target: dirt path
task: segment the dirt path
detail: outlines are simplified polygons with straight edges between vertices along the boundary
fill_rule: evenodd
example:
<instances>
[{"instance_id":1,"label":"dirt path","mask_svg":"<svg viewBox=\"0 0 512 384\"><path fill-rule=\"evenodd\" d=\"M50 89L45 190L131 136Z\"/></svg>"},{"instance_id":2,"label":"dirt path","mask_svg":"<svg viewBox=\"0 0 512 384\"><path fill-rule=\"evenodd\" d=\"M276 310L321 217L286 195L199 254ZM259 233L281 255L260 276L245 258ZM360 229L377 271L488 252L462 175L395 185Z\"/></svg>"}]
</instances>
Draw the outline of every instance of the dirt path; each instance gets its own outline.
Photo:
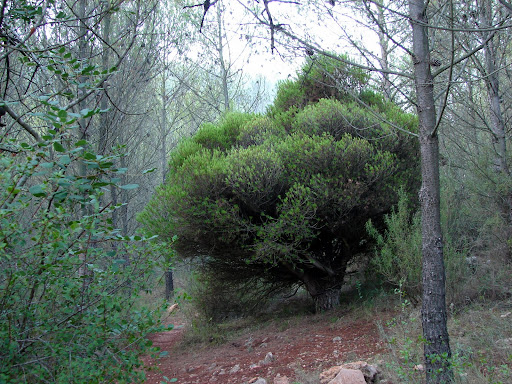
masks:
<instances>
[{"instance_id":1,"label":"dirt path","mask_svg":"<svg viewBox=\"0 0 512 384\"><path fill-rule=\"evenodd\" d=\"M179 313L168 320L176 326L173 330L152 335L150 340L163 351L168 351L169 355L150 362L153 367L158 367L159 371L149 371L147 375L147 383L160 384L164 376L170 379L175 377L178 384L205 384L209 383L230 384L243 384L258 376L264 378L271 384L277 375L289 377L291 383L305 381L305 377L318 377L319 371L341 363L359 360L370 360L385 349L379 337L374 318L358 318L353 316L336 318L331 315L308 316L301 318L301 322L282 319L272 321L260 329L247 331L222 345L185 346L181 344L186 324ZM267 362L263 362L270 351L274 359L267 358Z\"/></svg>"}]
</instances>

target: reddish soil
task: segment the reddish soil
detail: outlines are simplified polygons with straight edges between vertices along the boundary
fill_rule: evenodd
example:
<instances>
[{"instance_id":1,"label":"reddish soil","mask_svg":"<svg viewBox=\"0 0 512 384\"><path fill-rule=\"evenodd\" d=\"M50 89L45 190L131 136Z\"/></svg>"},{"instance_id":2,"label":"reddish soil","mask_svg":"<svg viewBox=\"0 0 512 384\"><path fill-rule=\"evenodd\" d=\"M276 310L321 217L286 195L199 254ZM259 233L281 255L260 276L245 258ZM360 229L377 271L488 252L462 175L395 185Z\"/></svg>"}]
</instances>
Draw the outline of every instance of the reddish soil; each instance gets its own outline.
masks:
<instances>
[{"instance_id":1,"label":"reddish soil","mask_svg":"<svg viewBox=\"0 0 512 384\"><path fill-rule=\"evenodd\" d=\"M374 319L358 318L352 314L346 318L339 314L334 315L303 316L298 322L296 317L290 321L283 319L274 320L257 329L248 330L221 345L184 345L182 341L186 325L179 312L170 317L169 322L174 324L175 328L171 331L150 335L153 344L169 354L156 360L147 361L152 367L147 374L147 383L160 384L165 376L170 379L175 378L179 384L205 384L209 383L230 384L244 384L257 377L265 378L271 384L276 376L287 376L292 383L305 373L316 373L342 363L360 360L372 361L374 356L384 351L384 345L380 339ZM275 359L266 365L262 362L270 351Z\"/></svg>"}]
</instances>

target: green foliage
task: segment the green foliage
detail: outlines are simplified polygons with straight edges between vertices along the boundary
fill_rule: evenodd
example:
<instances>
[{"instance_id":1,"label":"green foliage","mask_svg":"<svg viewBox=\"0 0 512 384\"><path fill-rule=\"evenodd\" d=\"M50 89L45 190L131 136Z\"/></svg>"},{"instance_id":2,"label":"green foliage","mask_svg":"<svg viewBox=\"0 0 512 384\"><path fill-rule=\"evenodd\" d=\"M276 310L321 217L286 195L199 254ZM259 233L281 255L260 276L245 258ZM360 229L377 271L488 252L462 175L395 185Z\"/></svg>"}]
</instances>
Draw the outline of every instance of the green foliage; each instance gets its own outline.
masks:
<instances>
[{"instance_id":1,"label":"green foliage","mask_svg":"<svg viewBox=\"0 0 512 384\"><path fill-rule=\"evenodd\" d=\"M149 231L167 238L172 234L178 234L177 248L181 256L205 255L205 269L214 272L220 281L229 281L235 285L250 281L256 286L268 284L274 288L286 288L302 282L314 297L341 284L347 263L353 254L366 249L364 224L371 218L379 221L397 200L396 190L404 183L409 193L414 192L418 184L417 149L413 137L402 134L353 103L343 103L335 99L322 99L289 116L289 128L282 125L282 114L262 116L234 115L230 121L202 127L198 134L180 145L172 157L168 182L157 191L139 219ZM344 79L355 87L359 80Z\"/></svg>"},{"instance_id":2,"label":"green foliage","mask_svg":"<svg viewBox=\"0 0 512 384\"><path fill-rule=\"evenodd\" d=\"M180 142L176 149L171 153L170 166L173 168L178 168L182 166L184 161L189 157L196 153L201 151L203 149L202 145L198 143L194 140L193 141L191 137Z\"/></svg>"},{"instance_id":3,"label":"green foliage","mask_svg":"<svg viewBox=\"0 0 512 384\"><path fill-rule=\"evenodd\" d=\"M335 58L323 56L313 58L308 57L302 68L299 72L296 80L286 80L279 83L276 97L273 104L269 109L269 114L274 117L280 114L291 111L296 112L311 104L315 103L322 99L332 99L345 102L353 100L353 96L357 96L363 89L369 78L368 74L359 68L351 67ZM349 60L348 56L338 56L342 60Z\"/></svg>"},{"instance_id":4,"label":"green foliage","mask_svg":"<svg viewBox=\"0 0 512 384\"><path fill-rule=\"evenodd\" d=\"M510 366L512 359L509 348L497 347L507 339L511 328L510 322L507 318L502 316L502 311L496 309L505 307L510 304L506 301L474 305L464 304L464 311L450 313L448 326L450 330L450 339L452 347L452 356L449 361L454 373L454 383L478 384L483 383L508 383L512 377ZM396 288L395 293L400 300L396 307L395 316L384 324L379 324L381 336L387 343L390 352L383 356L385 362L381 367L383 371L383 376L390 378L393 382L408 383L424 383L424 372L420 368L424 363L424 356L423 349L425 340L422 335L420 311L409 304L402 289ZM430 359L448 358L446 356L430 356Z\"/></svg>"},{"instance_id":5,"label":"green foliage","mask_svg":"<svg viewBox=\"0 0 512 384\"><path fill-rule=\"evenodd\" d=\"M157 263L151 256L154 245L141 236L123 237L111 224L111 213L120 206L101 206L102 188L117 185L118 177L124 170L115 168L114 164L120 155L100 156L87 149L88 142L64 143L61 136L51 131L44 141L34 146L22 143L18 147L19 153L15 159L0 153L0 358L0 383L38 382L67 383L141 382L144 376L140 355L148 351L151 343L144 336L159 325L150 309L133 305L139 292L151 289L149 279ZM89 171L85 174L76 171L84 167ZM29 184L23 186L22 180L29 180Z\"/></svg>"},{"instance_id":6,"label":"green foliage","mask_svg":"<svg viewBox=\"0 0 512 384\"><path fill-rule=\"evenodd\" d=\"M306 93L301 83L297 80L285 80L279 82L276 97L273 104L269 109L271 115L277 112L286 112L290 110L295 107L296 108L304 107L306 100Z\"/></svg>"},{"instance_id":7,"label":"green foliage","mask_svg":"<svg viewBox=\"0 0 512 384\"><path fill-rule=\"evenodd\" d=\"M294 131L298 130L310 135L319 135L327 133L337 139L347 133L370 140L377 140L376 145L388 148L393 140L392 135L390 138L391 129L385 125L381 125L377 117L357 104L352 102L343 104L335 100L329 99L322 99L317 103L307 107L296 116L292 129Z\"/></svg>"},{"instance_id":8,"label":"green foliage","mask_svg":"<svg viewBox=\"0 0 512 384\"><path fill-rule=\"evenodd\" d=\"M247 147L253 145L258 145L262 144L270 138L275 137L284 137L286 133L282 126L278 125L275 121L268 117L258 117L260 118L255 118L249 121L241 128L239 136L237 140L237 144L243 147Z\"/></svg>"},{"instance_id":9,"label":"green foliage","mask_svg":"<svg viewBox=\"0 0 512 384\"><path fill-rule=\"evenodd\" d=\"M421 292L421 271L422 267L421 256L421 246L422 242L420 226L420 215L411 215L411 210L409 206L409 200L402 189L399 194L400 197L396 209L393 209L392 213L384 217L384 222L386 229L382 235L369 220L366 226L369 235L375 240L376 246L375 256L371 260L371 265L376 272L380 276L387 282L400 289L403 292L415 299L419 299Z\"/></svg>"},{"instance_id":10,"label":"green foliage","mask_svg":"<svg viewBox=\"0 0 512 384\"><path fill-rule=\"evenodd\" d=\"M254 115L235 112L227 113L223 118L219 124L205 123L193 137L193 141L206 149L216 149L224 151L229 150L236 140L240 133L240 131L244 124L254 118Z\"/></svg>"},{"instance_id":11,"label":"green foliage","mask_svg":"<svg viewBox=\"0 0 512 384\"><path fill-rule=\"evenodd\" d=\"M278 153L272 147L263 145L264 146L252 146L245 148L237 148L231 151L225 159L226 167L225 184L230 190L238 201L253 212L266 212L274 206L283 187L284 179L284 166Z\"/></svg>"},{"instance_id":12,"label":"green foliage","mask_svg":"<svg viewBox=\"0 0 512 384\"><path fill-rule=\"evenodd\" d=\"M299 80L303 83L303 86L310 102L315 102L323 98L332 98L343 101L353 100L349 93L359 94L369 79L369 75L362 69L348 65L334 58L337 57L341 60L350 61L350 58L346 55L338 55L334 54L333 57L328 57L322 55L317 57L308 57L298 76Z\"/></svg>"},{"instance_id":13,"label":"green foliage","mask_svg":"<svg viewBox=\"0 0 512 384\"><path fill-rule=\"evenodd\" d=\"M370 236L375 240L376 246L375 255L371 261L372 270L386 282L396 287L414 301L419 301L421 295L422 245L420 214L413 214L414 210L405 191L401 190L399 194L400 197L396 208L389 214L384 216L385 232L379 232L371 221L366 224L366 228ZM447 296L450 303L457 303L466 299L468 281L476 277L471 275L470 266L467 260L468 254L466 249L456 249L449 235L444 238L444 259L447 278ZM442 213L443 218L448 215L445 208Z\"/></svg>"}]
</instances>

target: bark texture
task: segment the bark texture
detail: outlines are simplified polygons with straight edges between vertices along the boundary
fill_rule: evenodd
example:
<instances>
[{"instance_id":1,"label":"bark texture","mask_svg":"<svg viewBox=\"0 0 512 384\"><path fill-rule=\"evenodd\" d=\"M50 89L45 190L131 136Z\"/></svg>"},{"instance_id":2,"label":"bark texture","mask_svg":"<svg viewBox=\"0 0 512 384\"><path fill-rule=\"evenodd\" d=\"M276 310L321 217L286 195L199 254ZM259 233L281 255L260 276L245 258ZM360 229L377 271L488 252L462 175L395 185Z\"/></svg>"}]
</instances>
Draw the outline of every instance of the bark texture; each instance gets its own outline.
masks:
<instances>
[{"instance_id":1,"label":"bark texture","mask_svg":"<svg viewBox=\"0 0 512 384\"><path fill-rule=\"evenodd\" d=\"M426 10L426 6L423 0L409 0L409 7L413 36L413 57L418 116L419 120L419 135L421 156L422 184L420 191L420 199L422 218L422 254L423 258L422 281L423 290L422 317L423 333L425 340L424 349L427 383L449 383L453 381L453 375L450 365L451 353L447 328L447 319L445 295L445 273L443 257L443 241L440 222L440 197L438 136L435 131L436 125L436 113L433 94L433 80L430 67L430 60Z\"/></svg>"},{"instance_id":2,"label":"bark texture","mask_svg":"<svg viewBox=\"0 0 512 384\"><path fill-rule=\"evenodd\" d=\"M330 278L318 279L311 279L307 274L304 280L305 285L315 304L315 312L319 313L330 310L336 307L340 304L341 284L338 276Z\"/></svg>"},{"instance_id":3,"label":"bark texture","mask_svg":"<svg viewBox=\"0 0 512 384\"><path fill-rule=\"evenodd\" d=\"M487 28L492 28L493 19L492 1L486 0L481 3L480 16L480 23L483 29L482 38L487 42L484 47L485 67L482 72L485 80L487 91L491 124L490 126L493 137L493 144L496 155L495 165L496 171L502 174L506 181L510 176L510 171L508 162L507 145L507 133L505 119L501 107L498 72L499 68L497 64L497 51L494 40L490 34L495 32L484 31ZM508 223L508 240L512 239L512 193L509 189L504 192L498 193L504 195L502 205L503 215L506 219Z\"/></svg>"}]
</instances>

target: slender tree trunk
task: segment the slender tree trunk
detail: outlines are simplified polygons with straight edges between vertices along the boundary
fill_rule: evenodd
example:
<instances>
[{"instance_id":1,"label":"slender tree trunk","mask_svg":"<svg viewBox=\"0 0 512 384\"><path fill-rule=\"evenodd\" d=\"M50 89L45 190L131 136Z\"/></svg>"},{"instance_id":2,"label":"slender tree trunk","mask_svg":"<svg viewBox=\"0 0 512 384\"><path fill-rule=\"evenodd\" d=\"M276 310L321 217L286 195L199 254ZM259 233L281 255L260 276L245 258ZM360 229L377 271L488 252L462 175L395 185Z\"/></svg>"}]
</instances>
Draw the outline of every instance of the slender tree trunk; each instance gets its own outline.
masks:
<instances>
[{"instance_id":1,"label":"slender tree trunk","mask_svg":"<svg viewBox=\"0 0 512 384\"><path fill-rule=\"evenodd\" d=\"M475 143L478 143L478 138L479 130L477 126L477 118L475 108L469 108L469 113L470 125L473 131L473 149L475 152L478 159L480 156L480 146ZM470 80L467 85L468 87L468 101L470 106L475 106L475 92L473 88L473 84ZM470 69L470 73L473 71Z\"/></svg>"},{"instance_id":2,"label":"slender tree trunk","mask_svg":"<svg viewBox=\"0 0 512 384\"><path fill-rule=\"evenodd\" d=\"M485 67L485 79L488 97L491 123L491 129L493 134L495 147L497 154L497 166L499 171L508 174L507 154L506 143L506 134L505 125L501 109L499 91L499 83L496 62L496 50L493 37L484 45ZM480 10L482 28L491 28L492 20L492 6L490 1L487 0L482 3L481 12ZM482 32L482 36L486 41L490 32Z\"/></svg>"},{"instance_id":3,"label":"slender tree trunk","mask_svg":"<svg viewBox=\"0 0 512 384\"><path fill-rule=\"evenodd\" d=\"M168 134L167 111L166 107L168 101L166 83L166 77L164 72L162 78L162 84L161 97L162 101L161 120L161 138L160 157L162 173L162 184L165 184L167 173L167 150L166 143ZM168 267L164 274L165 274L165 298L168 302L170 300L173 294L174 290L173 271L172 269L171 260L168 260Z\"/></svg>"},{"instance_id":4,"label":"slender tree trunk","mask_svg":"<svg viewBox=\"0 0 512 384\"><path fill-rule=\"evenodd\" d=\"M81 62L84 63L88 56L87 53L87 28L85 24L86 16L86 0L80 0L78 4L78 27L79 31L78 42L78 50L79 48L78 56ZM79 127L80 139L88 140L89 136L87 130L87 125L85 119L81 118L78 122ZM86 87L78 87L78 97L82 97L86 91ZM79 103L79 110L85 109L86 105L86 100L84 100ZM85 164L81 164L81 170L80 174L85 177L86 171ZM88 80L85 76L79 76L79 82L83 84Z\"/></svg>"},{"instance_id":5,"label":"slender tree trunk","mask_svg":"<svg viewBox=\"0 0 512 384\"><path fill-rule=\"evenodd\" d=\"M102 64L102 70L109 70L110 52L110 39L111 13L107 12L104 17L102 24L103 30L103 41ZM98 153L104 156L106 152L109 123L109 117L107 113L103 112L100 116L99 136L98 141ZM108 107L108 101L106 95L102 95L100 103L100 108L105 111Z\"/></svg>"},{"instance_id":6,"label":"slender tree trunk","mask_svg":"<svg viewBox=\"0 0 512 384\"><path fill-rule=\"evenodd\" d=\"M439 169L439 154L438 137L436 131L436 113L433 95L433 80L430 68L430 59L426 11L426 6L423 0L409 0L409 7L413 36L413 54L415 85L417 96L417 107L419 120L419 134L422 168L422 184L419 196L421 205L422 221L422 249L423 261L422 280L423 292L422 315L423 334L425 340L424 349L427 383L449 383L453 381L453 375L450 364L451 353L447 328L447 317L445 295L445 273L443 257L443 241L440 222L440 192Z\"/></svg>"},{"instance_id":7,"label":"slender tree trunk","mask_svg":"<svg viewBox=\"0 0 512 384\"><path fill-rule=\"evenodd\" d=\"M124 236L128 236L129 232L128 204L129 199L128 195L128 191L123 189L121 192L121 200L124 205L120 208L121 220L121 234ZM126 157L122 156L120 160L120 164L121 168L127 168ZM121 175L122 184L127 184L127 179L126 174Z\"/></svg>"},{"instance_id":8,"label":"slender tree trunk","mask_svg":"<svg viewBox=\"0 0 512 384\"><path fill-rule=\"evenodd\" d=\"M86 17L86 0L80 0L78 3L78 28L79 32L78 41L78 56L82 64L87 60L87 39L86 39L88 30L85 23ZM87 248L78 254L81 264L78 272L80 277L89 275L92 273L87 266L88 265L87 254ZM85 118L80 118L78 121L79 133L80 140L89 140L88 126ZM80 161L78 167L79 175L84 178L87 176L87 165L82 161ZM82 217L89 214L89 210L87 206L82 203L81 210ZM86 91L86 87L78 87L78 97L82 97ZM90 282L90 278L83 278L83 290L85 290ZM86 100L82 100L79 104L79 110L86 108ZM79 82L83 84L88 80L85 76L79 76Z\"/></svg>"},{"instance_id":9,"label":"slender tree trunk","mask_svg":"<svg viewBox=\"0 0 512 384\"><path fill-rule=\"evenodd\" d=\"M496 63L496 49L493 37L484 45L485 69L484 73L489 103L489 108L493 140L493 144L497 155L495 164L497 171L507 179L510 175L509 167L507 157L506 129L500 101L498 71ZM512 192L507 190L502 196L504 201L502 205L503 213L508 223L508 239L512 239ZM492 6L491 1L487 0L482 3L480 14L482 28L490 28L492 23ZM486 41L490 32L482 32L482 36Z\"/></svg>"},{"instance_id":10,"label":"slender tree trunk","mask_svg":"<svg viewBox=\"0 0 512 384\"><path fill-rule=\"evenodd\" d=\"M223 39L222 18L222 12L221 7L219 4L217 7L217 20L218 24L217 37L217 41L218 45L217 48L219 55L219 60L221 72L222 89L224 102L224 113L230 109L230 101L228 85L229 70L226 66L223 49L224 49Z\"/></svg>"},{"instance_id":11,"label":"slender tree trunk","mask_svg":"<svg viewBox=\"0 0 512 384\"><path fill-rule=\"evenodd\" d=\"M381 29L378 29L379 43L381 52L381 56L379 60L381 68L385 71L389 70L388 48L389 38ZM387 100L392 100L391 81L390 83L389 73L384 72L382 73L383 79L382 86L384 94ZM384 11L384 0L380 0L378 3L377 11L378 9L378 21L379 25L384 29L386 25Z\"/></svg>"}]
</instances>

